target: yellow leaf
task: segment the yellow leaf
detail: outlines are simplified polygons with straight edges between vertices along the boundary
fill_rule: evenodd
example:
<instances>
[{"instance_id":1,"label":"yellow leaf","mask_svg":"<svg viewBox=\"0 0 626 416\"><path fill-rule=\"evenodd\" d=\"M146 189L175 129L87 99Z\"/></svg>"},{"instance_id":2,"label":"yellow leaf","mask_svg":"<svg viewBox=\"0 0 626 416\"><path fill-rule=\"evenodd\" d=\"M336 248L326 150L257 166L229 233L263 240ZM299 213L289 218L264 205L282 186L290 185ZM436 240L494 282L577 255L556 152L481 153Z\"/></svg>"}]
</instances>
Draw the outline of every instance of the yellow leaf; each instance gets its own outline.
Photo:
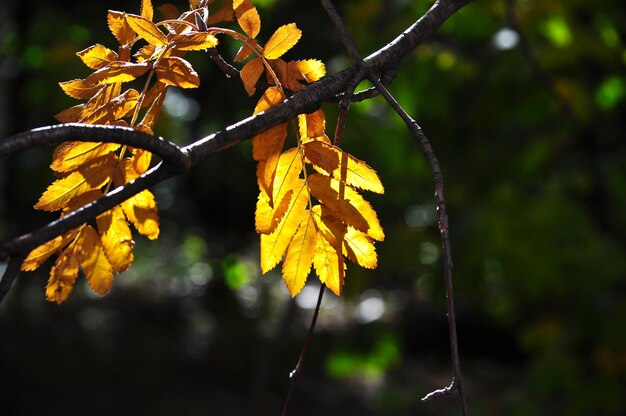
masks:
<instances>
[{"instance_id":1,"label":"yellow leaf","mask_svg":"<svg viewBox=\"0 0 626 416\"><path fill-rule=\"evenodd\" d=\"M64 110L55 115L55 117L59 122L63 123L78 122L81 117L81 115L85 106L83 103L78 105L74 106Z\"/></svg>"},{"instance_id":2,"label":"yellow leaf","mask_svg":"<svg viewBox=\"0 0 626 416\"><path fill-rule=\"evenodd\" d=\"M250 60L241 68L240 72L240 76L244 85L244 87L249 96L253 95L255 91L257 83L264 70L263 61L259 58L255 58Z\"/></svg>"},{"instance_id":3,"label":"yellow leaf","mask_svg":"<svg viewBox=\"0 0 626 416\"><path fill-rule=\"evenodd\" d=\"M250 0L233 0L233 10L234 10L239 24L242 29L249 37L254 38L257 36L260 31L261 23L259 15L256 9L253 5Z\"/></svg>"},{"instance_id":4,"label":"yellow leaf","mask_svg":"<svg viewBox=\"0 0 626 416\"><path fill-rule=\"evenodd\" d=\"M330 139L324 134L325 120L320 127L320 121L315 117L309 117L309 115L299 114L298 117L298 124L299 134L300 140L302 144L309 142L313 140L327 142L325 143L330 143ZM316 134L320 133L321 128L321 135L317 136L312 136L312 134ZM311 125L309 128L309 123Z\"/></svg>"},{"instance_id":5,"label":"yellow leaf","mask_svg":"<svg viewBox=\"0 0 626 416\"><path fill-rule=\"evenodd\" d=\"M78 99L89 99L93 97L102 87L94 83L88 82L86 80L78 79L73 80L59 83L60 86L67 95L73 98Z\"/></svg>"},{"instance_id":6,"label":"yellow leaf","mask_svg":"<svg viewBox=\"0 0 626 416\"><path fill-rule=\"evenodd\" d=\"M135 63L120 61L114 61L91 74L85 81L87 83L107 84L129 82L146 73L150 67L147 62Z\"/></svg>"},{"instance_id":7,"label":"yellow leaf","mask_svg":"<svg viewBox=\"0 0 626 416\"><path fill-rule=\"evenodd\" d=\"M52 183L42 195L34 208L47 211L55 211L64 207L73 198L90 190L99 188L109 181L114 167L117 161L116 155L110 153L87 164L82 166L77 170L72 172L67 176Z\"/></svg>"},{"instance_id":8,"label":"yellow leaf","mask_svg":"<svg viewBox=\"0 0 626 416\"><path fill-rule=\"evenodd\" d=\"M302 75L307 82L311 83L317 81L323 77L326 72L324 63L318 60L309 60L293 61L288 64L295 66Z\"/></svg>"},{"instance_id":9,"label":"yellow leaf","mask_svg":"<svg viewBox=\"0 0 626 416\"><path fill-rule=\"evenodd\" d=\"M135 89L130 89L116 97L111 99L81 119L80 122L88 124L108 124L125 116L132 111L135 107L139 98L139 94Z\"/></svg>"},{"instance_id":10,"label":"yellow leaf","mask_svg":"<svg viewBox=\"0 0 626 416\"><path fill-rule=\"evenodd\" d=\"M151 0L142 0L141 7L141 16L148 20L152 21L153 19L153 12L154 14L153 6Z\"/></svg>"},{"instance_id":11,"label":"yellow leaf","mask_svg":"<svg viewBox=\"0 0 626 416\"><path fill-rule=\"evenodd\" d=\"M347 226L339 219L331 213L327 206L315 205L311 211L312 211L318 232L338 251L342 246L347 229Z\"/></svg>"},{"instance_id":12,"label":"yellow leaf","mask_svg":"<svg viewBox=\"0 0 626 416\"><path fill-rule=\"evenodd\" d=\"M128 24L137 35L145 40L150 44L158 46L166 45L168 43L167 38L152 21L147 19L144 17L132 14L127 14L126 17Z\"/></svg>"},{"instance_id":13,"label":"yellow leaf","mask_svg":"<svg viewBox=\"0 0 626 416\"><path fill-rule=\"evenodd\" d=\"M313 174L308 176L308 181L311 194L317 199L347 225L351 225L362 231L367 231L369 227L368 221L360 211L353 205L349 197L339 198L338 190L331 187L331 181L328 177L318 174ZM350 188L346 187L346 190Z\"/></svg>"},{"instance_id":14,"label":"yellow leaf","mask_svg":"<svg viewBox=\"0 0 626 416\"><path fill-rule=\"evenodd\" d=\"M292 148L281 154L277 164L272 187L272 191L271 204L275 201L280 201L288 191L294 189L294 185L301 180L299 178L303 168L301 155L298 148Z\"/></svg>"},{"instance_id":15,"label":"yellow leaf","mask_svg":"<svg viewBox=\"0 0 626 416\"><path fill-rule=\"evenodd\" d=\"M317 240L316 248L314 258L314 266L320 282L324 284L337 296L341 296L345 280L345 273L346 267L343 255L336 250L322 235Z\"/></svg>"},{"instance_id":16,"label":"yellow leaf","mask_svg":"<svg viewBox=\"0 0 626 416\"><path fill-rule=\"evenodd\" d=\"M376 213L369 203L357 192L349 186L344 186L344 199L338 199L340 186L339 181L335 180L319 174L313 174L308 176L311 194L330 209L333 213L347 225L351 225L358 230L366 233L375 240L380 241L384 241L384 233L377 217Z\"/></svg>"},{"instance_id":17,"label":"yellow leaf","mask_svg":"<svg viewBox=\"0 0 626 416\"><path fill-rule=\"evenodd\" d=\"M109 261L114 270L118 273L125 271L130 265L133 259L132 251L134 244L130 228L127 223L121 206L118 205L95 218L104 250Z\"/></svg>"},{"instance_id":18,"label":"yellow leaf","mask_svg":"<svg viewBox=\"0 0 626 416\"><path fill-rule=\"evenodd\" d=\"M142 124L150 128L153 128L155 124L166 95L166 91L167 87L164 83L158 82L154 85L161 86L161 91L158 95L151 99L150 104L151 102L150 108L146 112L140 124ZM144 98L144 104L146 104L145 101L148 97Z\"/></svg>"},{"instance_id":19,"label":"yellow leaf","mask_svg":"<svg viewBox=\"0 0 626 416\"><path fill-rule=\"evenodd\" d=\"M109 28L112 33L121 45L130 45L133 43L136 36L133 30L128 24L126 20L126 14L122 12L114 11L109 11L108 13L107 20Z\"/></svg>"},{"instance_id":20,"label":"yellow leaf","mask_svg":"<svg viewBox=\"0 0 626 416\"><path fill-rule=\"evenodd\" d=\"M90 68L95 69L99 69L105 66L111 62L118 60L118 54L106 47L100 44L97 44L92 46L77 53L77 54L85 64Z\"/></svg>"},{"instance_id":21,"label":"yellow leaf","mask_svg":"<svg viewBox=\"0 0 626 416\"><path fill-rule=\"evenodd\" d=\"M236 62L240 62L244 60L249 56L254 53L255 48L258 47L258 43L254 40L252 39L248 39L240 48L239 50L233 59Z\"/></svg>"},{"instance_id":22,"label":"yellow leaf","mask_svg":"<svg viewBox=\"0 0 626 416\"><path fill-rule=\"evenodd\" d=\"M338 180L340 180L353 187L378 193L384 193L384 188L375 171L364 162L355 158L336 146L319 141L311 141L303 145L305 155L316 170L331 176ZM341 166L342 163L346 163L345 178L343 178Z\"/></svg>"},{"instance_id":23,"label":"yellow leaf","mask_svg":"<svg viewBox=\"0 0 626 416\"><path fill-rule=\"evenodd\" d=\"M153 194L148 190L144 190L122 203L122 207L127 219L132 223L139 233L147 237L152 240L158 238L159 232L159 220L156 202Z\"/></svg>"},{"instance_id":24,"label":"yellow leaf","mask_svg":"<svg viewBox=\"0 0 626 416\"><path fill-rule=\"evenodd\" d=\"M68 172L76 169L82 165L90 161L107 154L113 152L118 149L121 145L114 143L74 142L68 142L57 147L54 154L52 164L50 165L51 169L57 172Z\"/></svg>"},{"instance_id":25,"label":"yellow leaf","mask_svg":"<svg viewBox=\"0 0 626 416\"><path fill-rule=\"evenodd\" d=\"M301 37L302 33L293 22L289 24L285 25L278 28L270 38L264 48L263 54L266 59L275 59L280 57L295 45Z\"/></svg>"},{"instance_id":26,"label":"yellow leaf","mask_svg":"<svg viewBox=\"0 0 626 416\"><path fill-rule=\"evenodd\" d=\"M65 301L71 292L75 283L79 270L79 262L76 250L76 240L74 240L61 254L55 263L51 268L50 275L46 288L46 299L51 302L55 302L59 304Z\"/></svg>"},{"instance_id":27,"label":"yellow leaf","mask_svg":"<svg viewBox=\"0 0 626 416\"><path fill-rule=\"evenodd\" d=\"M77 248L80 265L92 290L97 294L101 296L105 295L111 288L113 281L113 270L106 256L100 239L95 229L87 224L81 231L77 239Z\"/></svg>"},{"instance_id":28,"label":"yellow leaf","mask_svg":"<svg viewBox=\"0 0 626 416\"><path fill-rule=\"evenodd\" d=\"M134 179L139 176L146 172L149 168L151 163L152 153L146 150L137 148L138 149L132 149L131 165L134 171L137 176ZM128 181L128 175L127 178Z\"/></svg>"},{"instance_id":29,"label":"yellow leaf","mask_svg":"<svg viewBox=\"0 0 626 416\"><path fill-rule=\"evenodd\" d=\"M64 216L96 200L101 198L103 195L101 189L94 189L81 194L73 198L63 207L62 211L61 216Z\"/></svg>"},{"instance_id":30,"label":"yellow leaf","mask_svg":"<svg viewBox=\"0 0 626 416\"><path fill-rule=\"evenodd\" d=\"M373 269L377 267L377 255L372 241L370 237L352 227L348 227L344 239L344 249L349 259L355 263L361 266L369 269Z\"/></svg>"},{"instance_id":31,"label":"yellow leaf","mask_svg":"<svg viewBox=\"0 0 626 416\"><path fill-rule=\"evenodd\" d=\"M284 216L274 231L270 234L261 234L261 269L264 274L275 267L281 259L303 219L304 219L306 206L308 202L308 193L304 181L302 181L297 186L293 188L294 195Z\"/></svg>"},{"instance_id":32,"label":"yellow leaf","mask_svg":"<svg viewBox=\"0 0 626 416\"><path fill-rule=\"evenodd\" d=\"M258 102L256 106L253 114L257 114L281 103L286 98L278 86L268 87L264 92L263 95Z\"/></svg>"},{"instance_id":33,"label":"yellow leaf","mask_svg":"<svg viewBox=\"0 0 626 416\"><path fill-rule=\"evenodd\" d=\"M265 192L261 189L257 202L255 214L255 229L260 234L271 234L276 228L285 214L290 205L293 194L293 190L289 190L284 196L280 202L272 207L269 202L269 198Z\"/></svg>"},{"instance_id":34,"label":"yellow leaf","mask_svg":"<svg viewBox=\"0 0 626 416\"><path fill-rule=\"evenodd\" d=\"M178 57L172 57L168 58L161 58L158 64L154 68L158 79L165 84L185 88L197 88L200 83L199 77L188 61Z\"/></svg>"},{"instance_id":35,"label":"yellow leaf","mask_svg":"<svg viewBox=\"0 0 626 416\"><path fill-rule=\"evenodd\" d=\"M273 127L253 137L252 141L253 149L253 158L258 161L271 159L270 158L281 153L287 134L287 122Z\"/></svg>"},{"instance_id":36,"label":"yellow leaf","mask_svg":"<svg viewBox=\"0 0 626 416\"><path fill-rule=\"evenodd\" d=\"M292 297L295 297L302 289L310 272L316 247L318 236L311 211L306 211L305 218L301 223L288 248L282 270L283 275L283 279Z\"/></svg>"},{"instance_id":37,"label":"yellow leaf","mask_svg":"<svg viewBox=\"0 0 626 416\"><path fill-rule=\"evenodd\" d=\"M32 250L23 262L21 268L22 271L31 271L36 269L52 255L66 245L75 238L79 230L80 229L75 229L43 244Z\"/></svg>"},{"instance_id":38,"label":"yellow leaf","mask_svg":"<svg viewBox=\"0 0 626 416\"><path fill-rule=\"evenodd\" d=\"M173 47L179 50L186 51L206 50L215 47L218 43L218 39L212 34L204 32L193 32L189 33L185 33L176 35L173 37L171 42Z\"/></svg>"},{"instance_id":39,"label":"yellow leaf","mask_svg":"<svg viewBox=\"0 0 626 416\"><path fill-rule=\"evenodd\" d=\"M311 138L316 138L325 135L325 117L322 109L321 108L316 111L312 113L305 115L306 119L306 127L307 131L306 135Z\"/></svg>"}]
</instances>

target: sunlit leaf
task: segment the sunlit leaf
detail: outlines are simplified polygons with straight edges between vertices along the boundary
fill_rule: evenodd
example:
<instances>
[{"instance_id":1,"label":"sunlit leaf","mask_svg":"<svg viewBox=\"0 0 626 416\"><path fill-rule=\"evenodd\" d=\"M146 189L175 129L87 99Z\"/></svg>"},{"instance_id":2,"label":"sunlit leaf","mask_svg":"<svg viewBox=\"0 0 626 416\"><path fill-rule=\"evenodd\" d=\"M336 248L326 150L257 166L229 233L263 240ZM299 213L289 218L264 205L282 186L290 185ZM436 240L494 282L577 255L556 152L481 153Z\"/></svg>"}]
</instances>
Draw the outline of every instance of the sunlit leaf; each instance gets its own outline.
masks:
<instances>
[{"instance_id":1,"label":"sunlit leaf","mask_svg":"<svg viewBox=\"0 0 626 416\"><path fill-rule=\"evenodd\" d=\"M85 163L112 152L118 149L121 145L114 143L73 142L69 142L59 146L55 151L52 164L50 165L51 169L57 172L68 172L76 169Z\"/></svg>"},{"instance_id":2,"label":"sunlit leaf","mask_svg":"<svg viewBox=\"0 0 626 416\"><path fill-rule=\"evenodd\" d=\"M130 265L133 259L132 249L134 245L131 232L121 207L118 205L96 217L96 221L103 247L110 264L116 272L120 273L126 270Z\"/></svg>"},{"instance_id":3,"label":"sunlit leaf","mask_svg":"<svg viewBox=\"0 0 626 416\"><path fill-rule=\"evenodd\" d=\"M283 102L285 98L283 93L279 87L276 86L267 88L255 107L254 114L256 114L266 110L279 104Z\"/></svg>"},{"instance_id":4,"label":"sunlit leaf","mask_svg":"<svg viewBox=\"0 0 626 416\"><path fill-rule=\"evenodd\" d=\"M76 250L77 244L75 240L60 254L55 263L51 268L50 275L46 288L46 299L51 302L55 302L59 304L65 301L71 292L75 283L79 270L79 262Z\"/></svg>"},{"instance_id":5,"label":"sunlit leaf","mask_svg":"<svg viewBox=\"0 0 626 416\"><path fill-rule=\"evenodd\" d=\"M280 201L289 190L292 190L295 185L300 182L299 178L303 167L301 155L298 148L292 148L282 153L279 158L276 168L272 188L271 201Z\"/></svg>"},{"instance_id":6,"label":"sunlit leaf","mask_svg":"<svg viewBox=\"0 0 626 416\"><path fill-rule=\"evenodd\" d=\"M257 83L264 70L263 61L259 58L255 58L250 60L241 68L240 72L240 76L244 85L244 87L249 96L253 95L255 91Z\"/></svg>"},{"instance_id":7,"label":"sunlit leaf","mask_svg":"<svg viewBox=\"0 0 626 416\"><path fill-rule=\"evenodd\" d=\"M336 146L319 141L311 141L303 145L304 153L307 158L316 170L331 176L338 180L343 180L346 184L359 189L368 190L380 194L384 193L384 188L375 171L364 162L355 158ZM345 163L345 179L342 174L342 164Z\"/></svg>"},{"instance_id":8,"label":"sunlit leaf","mask_svg":"<svg viewBox=\"0 0 626 416\"><path fill-rule=\"evenodd\" d=\"M314 222L313 215L310 211L306 211L305 218L301 223L288 248L282 270L283 275L283 279L292 297L295 297L303 288L311 268L316 247L318 236Z\"/></svg>"},{"instance_id":9,"label":"sunlit leaf","mask_svg":"<svg viewBox=\"0 0 626 416\"><path fill-rule=\"evenodd\" d=\"M335 295L340 296L344 286L346 265L342 254L335 249L322 235L317 240L316 248L314 258L314 267L319 279L321 283L325 284Z\"/></svg>"},{"instance_id":10,"label":"sunlit leaf","mask_svg":"<svg viewBox=\"0 0 626 416\"><path fill-rule=\"evenodd\" d=\"M152 21L154 12L153 7L151 0L142 0L141 5L141 16L148 20Z\"/></svg>"},{"instance_id":11,"label":"sunlit leaf","mask_svg":"<svg viewBox=\"0 0 626 416\"><path fill-rule=\"evenodd\" d=\"M272 206L270 205L269 198L262 188L257 201L255 216L255 229L260 234L269 234L274 231L289 208L293 194L293 190L289 190L280 201Z\"/></svg>"},{"instance_id":12,"label":"sunlit leaf","mask_svg":"<svg viewBox=\"0 0 626 416\"><path fill-rule=\"evenodd\" d=\"M105 84L127 82L131 81L144 74L150 69L148 62L135 63L120 61L114 61L91 74L85 81L86 83L97 84Z\"/></svg>"},{"instance_id":13,"label":"sunlit leaf","mask_svg":"<svg viewBox=\"0 0 626 416\"><path fill-rule=\"evenodd\" d=\"M42 195L34 208L49 211L55 211L61 209L74 197L90 190L103 186L110 178L117 159L114 154L109 154L85 165L63 178L59 179L52 183Z\"/></svg>"},{"instance_id":14,"label":"sunlit leaf","mask_svg":"<svg viewBox=\"0 0 626 416\"><path fill-rule=\"evenodd\" d=\"M81 119L80 122L88 124L108 124L125 116L132 111L135 107L139 98L139 93L133 89L128 89L122 94L110 100Z\"/></svg>"},{"instance_id":15,"label":"sunlit leaf","mask_svg":"<svg viewBox=\"0 0 626 416\"><path fill-rule=\"evenodd\" d=\"M260 31L261 23L259 15L256 9L250 0L233 0L233 10L234 10L239 24L242 29L249 37L254 38L257 36Z\"/></svg>"},{"instance_id":16,"label":"sunlit leaf","mask_svg":"<svg viewBox=\"0 0 626 416\"><path fill-rule=\"evenodd\" d=\"M278 28L270 38L264 47L263 54L266 59L275 59L280 57L295 45L301 37L302 33L293 22L289 24L285 25Z\"/></svg>"},{"instance_id":17,"label":"sunlit leaf","mask_svg":"<svg viewBox=\"0 0 626 416\"><path fill-rule=\"evenodd\" d=\"M149 43L159 46L168 44L167 38L153 22L141 16L131 14L127 14L126 17L128 24L137 35L145 40Z\"/></svg>"},{"instance_id":18,"label":"sunlit leaf","mask_svg":"<svg viewBox=\"0 0 626 416\"><path fill-rule=\"evenodd\" d=\"M215 47L218 43L218 39L212 34L203 32L193 32L189 33L179 34L173 37L171 42L173 47L179 50L186 51L204 50Z\"/></svg>"},{"instance_id":19,"label":"sunlit leaf","mask_svg":"<svg viewBox=\"0 0 626 416\"><path fill-rule=\"evenodd\" d=\"M369 269L373 269L377 267L377 256L374 245L370 237L352 227L348 227L344 237L344 249L349 259L353 262L361 266Z\"/></svg>"},{"instance_id":20,"label":"sunlit leaf","mask_svg":"<svg viewBox=\"0 0 626 416\"><path fill-rule=\"evenodd\" d=\"M147 237L152 240L158 238L159 232L159 217L156 202L153 194L148 190L144 190L122 203L122 207L127 219L132 223L139 233Z\"/></svg>"},{"instance_id":21,"label":"sunlit leaf","mask_svg":"<svg viewBox=\"0 0 626 416\"><path fill-rule=\"evenodd\" d=\"M80 266L84 273L89 285L94 292L101 296L105 295L110 289L113 283L113 270L106 256L103 246L96 230L87 224L81 231L77 239L77 247Z\"/></svg>"},{"instance_id":22,"label":"sunlit leaf","mask_svg":"<svg viewBox=\"0 0 626 416\"><path fill-rule=\"evenodd\" d=\"M258 161L263 160L267 160L273 156L280 154L285 140L287 136L287 122L273 127L257 135L252 139L253 151L253 158Z\"/></svg>"},{"instance_id":23,"label":"sunlit leaf","mask_svg":"<svg viewBox=\"0 0 626 416\"><path fill-rule=\"evenodd\" d=\"M294 193L286 213L274 231L270 234L261 234L261 268L264 274L274 268L280 261L288 246L297 230L299 225L305 217L305 211L308 200L308 193L304 181L293 188Z\"/></svg>"},{"instance_id":24,"label":"sunlit leaf","mask_svg":"<svg viewBox=\"0 0 626 416\"><path fill-rule=\"evenodd\" d=\"M36 269L52 255L58 252L63 247L75 238L78 233L79 229L75 229L53 239L39 246L30 252L22 264L21 269L23 271L31 271Z\"/></svg>"},{"instance_id":25,"label":"sunlit leaf","mask_svg":"<svg viewBox=\"0 0 626 416\"><path fill-rule=\"evenodd\" d=\"M79 52L77 54L85 64L90 68L95 69L99 69L105 66L111 62L119 59L119 58L117 53L102 45L97 44L90 47Z\"/></svg>"},{"instance_id":26,"label":"sunlit leaf","mask_svg":"<svg viewBox=\"0 0 626 416\"><path fill-rule=\"evenodd\" d=\"M133 43L136 36L135 33L126 20L126 14L122 12L114 11L109 11L108 13L107 20L109 28L112 33L121 45L129 45Z\"/></svg>"},{"instance_id":27,"label":"sunlit leaf","mask_svg":"<svg viewBox=\"0 0 626 416\"><path fill-rule=\"evenodd\" d=\"M169 58L161 58L155 68L154 67L156 74L160 81L168 85L177 86L183 88L197 88L200 83L199 77L188 61L178 57L171 57Z\"/></svg>"},{"instance_id":28,"label":"sunlit leaf","mask_svg":"<svg viewBox=\"0 0 626 416\"><path fill-rule=\"evenodd\" d=\"M84 104L80 104L66 109L62 111L55 115L55 117L59 122L64 123L78 122L80 119L85 106Z\"/></svg>"},{"instance_id":29,"label":"sunlit leaf","mask_svg":"<svg viewBox=\"0 0 626 416\"><path fill-rule=\"evenodd\" d=\"M58 83L65 93L71 97L77 99L89 99L93 97L102 87L94 82L86 82L86 80L78 79L62 82Z\"/></svg>"},{"instance_id":30,"label":"sunlit leaf","mask_svg":"<svg viewBox=\"0 0 626 416\"><path fill-rule=\"evenodd\" d=\"M326 72L324 63L318 60L305 60L295 61L289 62L289 65L294 65L302 75L307 82L311 83L317 81L324 76Z\"/></svg>"}]
</instances>

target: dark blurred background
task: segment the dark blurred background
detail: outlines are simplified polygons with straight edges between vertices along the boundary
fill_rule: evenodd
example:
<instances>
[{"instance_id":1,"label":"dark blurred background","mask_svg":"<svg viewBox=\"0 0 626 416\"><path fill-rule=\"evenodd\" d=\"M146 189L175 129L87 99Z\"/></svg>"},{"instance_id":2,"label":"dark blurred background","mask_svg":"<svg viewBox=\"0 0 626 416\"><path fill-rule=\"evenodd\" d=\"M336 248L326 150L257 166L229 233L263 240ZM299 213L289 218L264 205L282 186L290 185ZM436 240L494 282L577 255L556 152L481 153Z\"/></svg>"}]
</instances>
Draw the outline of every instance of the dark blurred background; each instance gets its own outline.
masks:
<instances>
[{"instance_id":1,"label":"dark blurred background","mask_svg":"<svg viewBox=\"0 0 626 416\"><path fill-rule=\"evenodd\" d=\"M390 90L423 127L439 156L446 181L451 224L461 358L472 415L626 415L626 71L626 6L622 0L585 1L577 0L481 0L461 10L404 62ZM138 235L132 269L118 277L111 293L102 299L92 296L81 276L69 300L59 307L43 299L50 261L37 272L22 274L0 308L0 415L71 415L279 415L291 371L304 339L319 287L314 278L292 302L277 271L261 277L253 219L257 190L249 141L215 156L191 172L155 187L162 223L161 237L153 243ZM342 144L377 170L386 187L385 196L368 195L386 231L386 241L378 244L379 268L372 271L350 266L343 298L327 292L304 370L295 388L290 415L459 415L456 397L423 404L422 395L448 384L451 375L440 249L433 200L433 182L422 154L400 121L379 98L352 106ZM74 53L96 43L116 47L105 21L108 8L138 13L139 1L3 1L0 7L0 137L55 122L53 114L78 103L64 95L56 83L89 74ZM172 91L156 132L183 145L250 115L255 103L237 80L227 80L204 54L188 55L203 79L200 90ZM30 150L0 159L0 241L38 228L56 217L31 208L53 177L49 167L53 147ZM289 58L323 58L331 75L351 64L317 1L259 0L263 42L280 25L295 21L305 34ZM352 0L337 4L364 56L384 45L420 16L433 2L401 0ZM330 131L334 131L335 105L325 105ZM225 41L220 51L231 58L237 46Z\"/></svg>"}]
</instances>

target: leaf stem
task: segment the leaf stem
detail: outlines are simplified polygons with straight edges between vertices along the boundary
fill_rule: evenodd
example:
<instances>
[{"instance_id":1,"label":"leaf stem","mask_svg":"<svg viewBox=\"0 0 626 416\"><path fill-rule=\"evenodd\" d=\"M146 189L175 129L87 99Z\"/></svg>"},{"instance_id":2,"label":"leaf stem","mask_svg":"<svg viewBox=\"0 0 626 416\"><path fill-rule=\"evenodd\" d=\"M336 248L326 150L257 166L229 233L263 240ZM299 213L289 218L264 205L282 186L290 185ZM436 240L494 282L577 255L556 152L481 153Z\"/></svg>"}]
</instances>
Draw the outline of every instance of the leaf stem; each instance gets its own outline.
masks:
<instances>
[{"instance_id":1,"label":"leaf stem","mask_svg":"<svg viewBox=\"0 0 626 416\"><path fill-rule=\"evenodd\" d=\"M320 309L325 287L322 283L319 293L316 306L311 321L306 339L300 354L295 368L289 375L290 381L286 397L283 406L281 416L286 416L288 407L290 401L293 388L297 377L300 373L302 369L308 348L312 340L314 330Z\"/></svg>"}]
</instances>

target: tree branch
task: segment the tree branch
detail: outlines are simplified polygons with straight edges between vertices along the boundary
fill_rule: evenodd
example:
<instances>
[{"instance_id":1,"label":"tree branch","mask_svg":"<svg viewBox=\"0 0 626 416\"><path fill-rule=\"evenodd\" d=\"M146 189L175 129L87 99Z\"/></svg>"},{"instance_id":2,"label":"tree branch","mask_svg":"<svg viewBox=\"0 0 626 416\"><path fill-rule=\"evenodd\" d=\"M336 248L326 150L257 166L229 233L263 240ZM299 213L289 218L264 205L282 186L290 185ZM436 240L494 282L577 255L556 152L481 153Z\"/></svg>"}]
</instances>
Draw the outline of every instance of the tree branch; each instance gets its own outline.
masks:
<instances>
[{"instance_id":1,"label":"tree branch","mask_svg":"<svg viewBox=\"0 0 626 416\"><path fill-rule=\"evenodd\" d=\"M433 392L424 397L423 400L428 400L445 395L450 395L457 389L460 397L462 414L466 416L468 412L463 386L458 346L452 274L453 266L449 236L449 227L446 204L444 193L443 177L438 160L429 141L416 121L411 118L363 60L360 55L340 16L334 6L331 0L320 0L329 17L340 34L343 43L352 58L362 69L366 69L367 77L392 108L399 115L418 142L426 159L430 166L434 178L438 220L443 253L444 273L447 301L448 321L453 377L450 386Z\"/></svg>"}]
</instances>

